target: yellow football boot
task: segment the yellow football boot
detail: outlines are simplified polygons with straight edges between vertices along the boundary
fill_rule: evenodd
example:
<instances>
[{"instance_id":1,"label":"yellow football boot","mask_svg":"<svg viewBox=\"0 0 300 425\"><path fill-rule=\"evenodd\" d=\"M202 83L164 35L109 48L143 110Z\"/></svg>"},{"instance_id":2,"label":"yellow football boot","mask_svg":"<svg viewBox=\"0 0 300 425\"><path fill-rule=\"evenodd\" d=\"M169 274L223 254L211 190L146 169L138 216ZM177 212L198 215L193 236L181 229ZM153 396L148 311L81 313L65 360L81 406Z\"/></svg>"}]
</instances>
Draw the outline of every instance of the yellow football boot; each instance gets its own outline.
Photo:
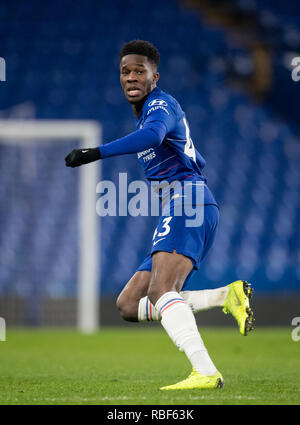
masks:
<instances>
[{"instance_id":1,"label":"yellow football boot","mask_svg":"<svg viewBox=\"0 0 300 425\"><path fill-rule=\"evenodd\" d=\"M174 390L205 389L222 388L224 385L224 381L221 373L217 371L214 375L210 376L205 376L198 372L193 369L192 373L188 377L188 378L175 384L167 386L161 387L160 390Z\"/></svg>"},{"instance_id":2,"label":"yellow football boot","mask_svg":"<svg viewBox=\"0 0 300 425\"><path fill-rule=\"evenodd\" d=\"M223 307L223 312L226 314L230 313L237 320L240 332L244 337L253 329L253 325L255 320L253 316L253 312L250 307L250 303L249 302L253 294L253 290L248 282L240 280L228 285L229 289L228 293L225 300Z\"/></svg>"}]
</instances>

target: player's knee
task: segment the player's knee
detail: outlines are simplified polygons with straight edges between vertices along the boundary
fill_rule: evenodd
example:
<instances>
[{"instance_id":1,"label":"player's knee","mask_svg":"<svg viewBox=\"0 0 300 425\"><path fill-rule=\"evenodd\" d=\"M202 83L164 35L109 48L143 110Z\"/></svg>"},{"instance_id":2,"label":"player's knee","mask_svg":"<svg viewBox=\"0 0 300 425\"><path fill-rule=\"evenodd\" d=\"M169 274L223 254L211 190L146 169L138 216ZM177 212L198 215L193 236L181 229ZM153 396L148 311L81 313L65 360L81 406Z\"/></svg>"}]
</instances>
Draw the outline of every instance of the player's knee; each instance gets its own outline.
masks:
<instances>
[{"instance_id":1,"label":"player's knee","mask_svg":"<svg viewBox=\"0 0 300 425\"><path fill-rule=\"evenodd\" d=\"M137 313L136 308L133 304L128 298L121 295L120 295L117 300L116 305L122 318L127 321L137 321Z\"/></svg>"},{"instance_id":2,"label":"player's knee","mask_svg":"<svg viewBox=\"0 0 300 425\"><path fill-rule=\"evenodd\" d=\"M120 295L117 300L116 303L116 305L122 318L126 320L126 315L127 311L126 306L126 301L124 296Z\"/></svg>"}]
</instances>

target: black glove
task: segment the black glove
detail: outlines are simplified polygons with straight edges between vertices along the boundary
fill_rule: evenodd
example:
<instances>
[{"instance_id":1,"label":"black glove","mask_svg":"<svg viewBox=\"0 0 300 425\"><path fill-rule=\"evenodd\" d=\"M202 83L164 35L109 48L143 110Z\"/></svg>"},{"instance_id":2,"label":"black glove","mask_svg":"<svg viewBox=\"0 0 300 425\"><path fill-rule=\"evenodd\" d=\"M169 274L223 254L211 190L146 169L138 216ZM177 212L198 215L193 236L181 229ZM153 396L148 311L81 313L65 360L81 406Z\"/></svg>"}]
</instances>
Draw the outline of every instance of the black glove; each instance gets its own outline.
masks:
<instances>
[{"instance_id":1,"label":"black glove","mask_svg":"<svg viewBox=\"0 0 300 425\"><path fill-rule=\"evenodd\" d=\"M101 159L100 151L98 147L97 148L81 149L73 149L71 153L68 154L65 158L65 165L72 168L85 164Z\"/></svg>"}]
</instances>

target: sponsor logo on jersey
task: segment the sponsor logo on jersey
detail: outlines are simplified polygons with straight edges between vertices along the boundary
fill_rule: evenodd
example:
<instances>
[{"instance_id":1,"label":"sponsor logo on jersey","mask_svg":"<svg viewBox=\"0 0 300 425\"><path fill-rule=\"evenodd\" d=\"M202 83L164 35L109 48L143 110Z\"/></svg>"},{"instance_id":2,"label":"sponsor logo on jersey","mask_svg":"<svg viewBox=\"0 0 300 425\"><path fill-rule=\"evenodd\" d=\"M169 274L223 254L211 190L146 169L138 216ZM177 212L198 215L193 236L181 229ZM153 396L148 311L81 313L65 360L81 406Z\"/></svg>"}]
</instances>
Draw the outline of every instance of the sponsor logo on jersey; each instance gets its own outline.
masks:
<instances>
[{"instance_id":1,"label":"sponsor logo on jersey","mask_svg":"<svg viewBox=\"0 0 300 425\"><path fill-rule=\"evenodd\" d=\"M147 116L152 112L156 110L160 109L164 110L169 116L169 113L167 109L163 106L159 105L152 107L148 110L147 115Z\"/></svg>"},{"instance_id":2,"label":"sponsor logo on jersey","mask_svg":"<svg viewBox=\"0 0 300 425\"><path fill-rule=\"evenodd\" d=\"M144 162L147 162L157 156L153 148L148 149L148 150L137 153L138 158L139 160L142 156Z\"/></svg>"},{"instance_id":3,"label":"sponsor logo on jersey","mask_svg":"<svg viewBox=\"0 0 300 425\"><path fill-rule=\"evenodd\" d=\"M148 105L150 107L157 105L164 106L168 106L168 103L165 101L161 99L155 99L151 101Z\"/></svg>"}]
</instances>

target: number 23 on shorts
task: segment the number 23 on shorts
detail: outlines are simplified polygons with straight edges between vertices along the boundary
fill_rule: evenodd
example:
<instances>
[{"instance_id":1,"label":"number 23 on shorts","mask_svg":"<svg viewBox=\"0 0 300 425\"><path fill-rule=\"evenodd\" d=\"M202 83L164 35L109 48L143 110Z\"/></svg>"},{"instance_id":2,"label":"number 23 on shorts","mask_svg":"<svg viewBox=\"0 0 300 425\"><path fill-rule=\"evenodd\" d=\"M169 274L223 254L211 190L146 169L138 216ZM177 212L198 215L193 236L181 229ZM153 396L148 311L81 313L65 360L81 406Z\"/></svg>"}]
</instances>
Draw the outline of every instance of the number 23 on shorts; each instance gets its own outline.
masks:
<instances>
[{"instance_id":1,"label":"number 23 on shorts","mask_svg":"<svg viewBox=\"0 0 300 425\"><path fill-rule=\"evenodd\" d=\"M163 237L167 235L170 231L171 229L169 225L170 222L173 217L171 216L169 217L164 218L162 224L161 224L156 228L153 236L153 240L157 237ZM158 227L159 227L161 226L163 231L158 233Z\"/></svg>"}]
</instances>

